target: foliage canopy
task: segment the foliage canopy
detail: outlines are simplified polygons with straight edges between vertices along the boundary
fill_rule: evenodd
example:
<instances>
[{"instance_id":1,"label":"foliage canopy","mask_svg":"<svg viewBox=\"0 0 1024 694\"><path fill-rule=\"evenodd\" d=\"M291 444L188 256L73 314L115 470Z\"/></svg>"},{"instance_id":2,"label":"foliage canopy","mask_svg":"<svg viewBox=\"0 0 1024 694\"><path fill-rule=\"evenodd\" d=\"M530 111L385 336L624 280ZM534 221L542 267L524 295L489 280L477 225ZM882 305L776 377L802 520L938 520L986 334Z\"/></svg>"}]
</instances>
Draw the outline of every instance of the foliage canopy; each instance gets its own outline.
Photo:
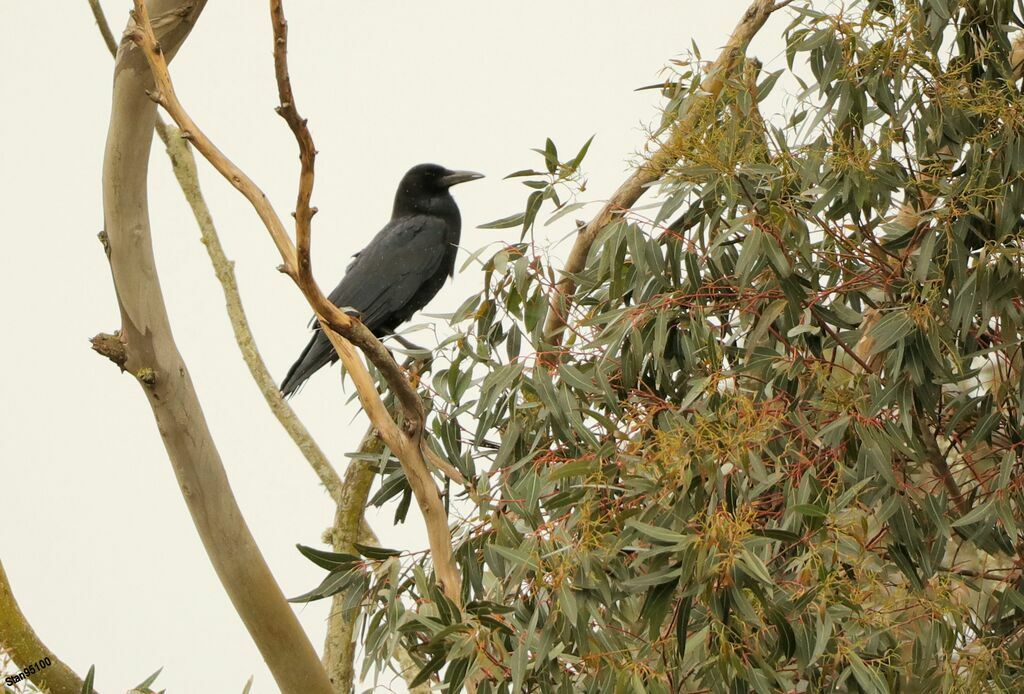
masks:
<instances>
[{"instance_id":1,"label":"foliage canopy","mask_svg":"<svg viewBox=\"0 0 1024 694\"><path fill-rule=\"evenodd\" d=\"M390 662L400 642L422 667L418 681L438 677L454 691L472 674L482 692L864 691L1016 690L1024 685L1022 429L1022 214L1024 206L1024 102L1012 44L1022 8L1009 0L875 0L825 12L791 5L786 68L766 75L749 59L680 143L679 162L646 201L602 230L580 275L566 340L555 348L542 329L558 265L534 242L536 222L551 205L562 229L577 206L585 148L564 161L551 141L538 151L544 165L514 174L530 189L524 211L490 225L521 230L522 238L483 261L485 284L452 318L459 333L436 350L431 377L422 384L440 454L476 483L472 494L451 500L465 608L460 610L437 589L427 558L357 545L361 556L303 550L330 573L307 600L345 591L350 612L364 611L365 668ZM656 141L693 105L702 75L698 54L676 64L662 88L666 101ZM384 453L378 504L397 496L402 519L411 499L401 469ZM763 119L758 106L777 85L795 85L783 113Z\"/></svg>"}]
</instances>

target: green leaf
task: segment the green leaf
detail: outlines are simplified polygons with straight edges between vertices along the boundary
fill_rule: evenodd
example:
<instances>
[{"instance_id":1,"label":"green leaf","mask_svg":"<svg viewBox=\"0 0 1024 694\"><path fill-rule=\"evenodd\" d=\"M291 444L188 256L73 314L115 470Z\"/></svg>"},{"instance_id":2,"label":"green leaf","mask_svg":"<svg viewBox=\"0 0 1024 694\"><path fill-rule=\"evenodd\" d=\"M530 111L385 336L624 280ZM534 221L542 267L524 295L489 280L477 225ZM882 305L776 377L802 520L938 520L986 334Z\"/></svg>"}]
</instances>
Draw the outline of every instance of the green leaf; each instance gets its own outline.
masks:
<instances>
[{"instance_id":1,"label":"green leaf","mask_svg":"<svg viewBox=\"0 0 1024 694\"><path fill-rule=\"evenodd\" d=\"M867 694L888 694L890 690L885 682L875 669L865 664L861 658L855 653L851 651L848 656L853 673L857 682Z\"/></svg>"},{"instance_id":2,"label":"green leaf","mask_svg":"<svg viewBox=\"0 0 1024 694\"><path fill-rule=\"evenodd\" d=\"M528 197L526 210L523 215L522 224L522 230L524 234L533 226L536 216L539 211L544 199L543 193L539 191L535 191Z\"/></svg>"},{"instance_id":3,"label":"green leaf","mask_svg":"<svg viewBox=\"0 0 1024 694\"><path fill-rule=\"evenodd\" d=\"M578 604L572 589L564 580L559 586L558 591L558 603L563 612L571 623L576 623L579 613Z\"/></svg>"},{"instance_id":4,"label":"green leaf","mask_svg":"<svg viewBox=\"0 0 1024 694\"><path fill-rule=\"evenodd\" d=\"M163 668L161 667L140 683L133 688L139 690L144 690L149 688L155 681L161 672Z\"/></svg>"},{"instance_id":5,"label":"green leaf","mask_svg":"<svg viewBox=\"0 0 1024 694\"><path fill-rule=\"evenodd\" d=\"M488 545L492 550L511 562L515 565L540 571L540 566L532 556L521 550L495 544Z\"/></svg>"},{"instance_id":6,"label":"green leaf","mask_svg":"<svg viewBox=\"0 0 1024 694\"><path fill-rule=\"evenodd\" d=\"M321 550L299 544L295 546L304 556L314 563L322 568L332 571L349 568L360 561L359 557L355 555L344 553L339 553Z\"/></svg>"},{"instance_id":7,"label":"green leaf","mask_svg":"<svg viewBox=\"0 0 1024 694\"><path fill-rule=\"evenodd\" d=\"M816 518L823 518L827 516L827 510L819 505L815 504L797 504L787 508L791 511L807 517Z\"/></svg>"},{"instance_id":8,"label":"green leaf","mask_svg":"<svg viewBox=\"0 0 1024 694\"><path fill-rule=\"evenodd\" d=\"M635 529L644 535L657 541L672 544L678 544L691 542L693 538L683 534L660 527L638 521L634 519L630 519L626 523L627 526Z\"/></svg>"},{"instance_id":9,"label":"green leaf","mask_svg":"<svg viewBox=\"0 0 1024 694\"><path fill-rule=\"evenodd\" d=\"M93 694L93 688L95 673L95 665L91 665L84 680L82 690L82 694Z\"/></svg>"},{"instance_id":10,"label":"green leaf","mask_svg":"<svg viewBox=\"0 0 1024 694\"><path fill-rule=\"evenodd\" d=\"M385 560L391 557L396 557L402 555L400 550L390 549L358 543L353 543L353 547L363 556L375 560Z\"/></svg>"},{"instance_id":11,"label":"green leaf","mask_svg":"<svg viewBox=\"0 0 1024 694\"><path fill-rule=\"evenodd\" d=\"M579 476L587 476L592 474L600 468L600 462L592 459L583 459L574 461L552 468L548 475L549 481L557 481L568 477Z\"/></svg>"},{"instance_id":12,"label":"green leaf","mask_svg":"<svg viewBox=\"0 0 1024 694\"><path fill-rule=\"evenodd\" d=\"M870 355L881 353L905 338L914 330L915 324L905 310L894 310L889 312L876 323L868 333L875 341L869 351Z\"/></svg>"},{"instance_id":13,"label":"green leaf","mask_svg":"<svg viewBox=\"0 0 1024 694\"><path fill-rule=\"evenodd\" d=\"M544 154L546 165L549 173L554 174L559 163L557 149L550 137L546 139Z\"/></svg>"},{"instance_id":14,"label":"green leaf","mask_svg":"<svg viewBox=\"0 0 1024 694\"><path fill-rule=\"evenodd\" d=\"M545 221L544 226L548 226L556 221L569 214L584 207L587 203L579 202L575 202L563 205Z\"/></svg>"},{"instance_id":15,"label":"green leaf","mask_svg":"<svg viewBox=\"0 0 1024 694\"><path fill-rule=\"evenodd\" d=\"M517 227L524 224L525 217L525 213L518 213L483 224L477 226L478 229L501 229Z\"/></svg>"},{"instance_id":16,"label":"green leaf","mask_svg":"<svg viewBox=\"0 0 1024 694\"><path fill-rule=\"evenodd\" d=\"M748 359L754 349L768 332L772 324L785 310L789 302L787 299L779 299L770 303L761 314L755 327L745 341L745 348Z\"/></svg>"},{"instance_id":17,"label":"green leaf","mask_svg":"<svg viewBox=\"0 0 1024 694\"><path fill-rule=\"evenodd\" d=\"M505 176L504 180L520 177L531 176L543 176L545 173L531 169L524 169L512 173Z\"/></svg>"},{"instance_id":18,"label":"green leaf","mask_svg":"<svg viewBox=\"0 0 1024 694\"><path fill-rule=\"evenodd\" d=\"M759 580L768 585L773 585L774 581L768 571L762 560L754 554L743 548L739 553L737 559L737 563L743 571L753 578Z\"/></svg>"},{"instance_id":19,"label":"green leaf","mask_svg":"<svg viewBox=\"0 0 1024 694\"><path fill-rule=\"evenodd\" d=\"M423 667L408 685L410 689L425 683L445 665L446 658L443 652L432 657Z\"/></svg>"},{"instance_id":20,"label":"green leaf","mask_svg":"<svg viewBox=\"0 0 1024 694\"><path fill-rule=\"evenodd\" d=\"M576 156L571 159L567 164L570 170L574 171L578 169L588 152L595 135L591 135L578 152Z\"/></svg>"},{"instance_id":21,"label":"green leaf","mask_svg":"<svg viewBox=\"0 0 1024 694\"><path fill-rule=\"evenodd\" d=\"M596 395L601 393L600 388L596 386L592 378L585 376L580 370L569 364L563 364L558 367L559 373L562 380L569 385L590 395Z\"/></svg>"},{"instance_id":22,"label":"green leaf","mask_svg":"<svg viewBox=\"0 0 1024 694\"><path fill-rule=\"evenodd\" d=\"M991 499L973 508L967 513L955 521L951 523L951 527L961 527L985 520L989 517L990 512L993 502Z\"/></svg>"},{"instance_id":23,"label":"green leaf","mask_svg":"<svg viewBox=\"0 0 1024 694\"><path fill-rule=\"evenodd\" d=\"M351 569L335 571L327 575L318 587L294 598L289 598L287 602L298 603L310 602L330 597L345 590L361 577L361 572Z\"/></svg>"}]
</instances>

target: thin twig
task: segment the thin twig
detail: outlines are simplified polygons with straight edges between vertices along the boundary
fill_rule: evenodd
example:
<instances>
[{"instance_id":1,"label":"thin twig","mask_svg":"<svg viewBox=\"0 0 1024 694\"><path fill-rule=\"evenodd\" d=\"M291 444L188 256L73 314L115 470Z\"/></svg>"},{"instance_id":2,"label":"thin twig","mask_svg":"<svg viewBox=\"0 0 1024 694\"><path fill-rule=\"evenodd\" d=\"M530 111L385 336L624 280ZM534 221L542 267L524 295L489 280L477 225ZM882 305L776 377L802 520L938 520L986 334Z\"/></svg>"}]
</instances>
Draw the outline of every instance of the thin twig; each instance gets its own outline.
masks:
<instances>
[{"instance_id":1,"label":"thin twig","mask_svg":"<svg viewBox=\"0 0 1024 694\"><path fill-rule=\"evenodd\" d=\"M1013 568L1006 568L983 571L970 569L956 569L945 567L939 567L938 570L947 573L951 573L970 578L977 578L995 581L1004 582L1012 579L1018 570Z\"/></svg>"},{"instance_id":2,"label":"thin twig","mask_svg":"<svg viewBox=\"0 0 1024 694\"><path fill-rule=\"evenodd\" d=\"M101 6L99 0L87 0L101 35L106 45L112 56L116 57L117 47L117 42L114 37Z\"/></svg>"}]
</instances>

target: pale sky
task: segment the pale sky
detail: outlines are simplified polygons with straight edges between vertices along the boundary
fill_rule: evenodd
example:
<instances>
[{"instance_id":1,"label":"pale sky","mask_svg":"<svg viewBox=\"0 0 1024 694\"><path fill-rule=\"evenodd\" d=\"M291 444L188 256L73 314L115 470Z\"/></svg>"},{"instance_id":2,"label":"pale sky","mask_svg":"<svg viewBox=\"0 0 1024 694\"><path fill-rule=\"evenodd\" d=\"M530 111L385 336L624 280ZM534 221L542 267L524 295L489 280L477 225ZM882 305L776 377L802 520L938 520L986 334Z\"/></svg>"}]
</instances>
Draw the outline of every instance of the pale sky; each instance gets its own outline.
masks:
<instances>
[{"instance_id":1,"label":"pale sky","mask_svg":"<svg viewBox=\"0 0 1024 694\"><path fill-rule=\"evenodd\" d=\"M0 403L0 555L22 608L45 643L82 676L95 663L98 691L123 692L163 665L157 685L176 693L239 692L251 674L255 692L275 692L273 680L218 582L180 495L144 395L135 381L89 349L88 337L120 326L108 265L95 235L102 227L100 169L109 109L112 63L84 0L61 0L42 21L38 0L2 0L0 7L4 144L0 180L6 260L0 279L7 336L0 342L5 396ZM397 181L409 166L426 161L483 172L489 178L454 189L463 217L462 256L499 240L518 241L517 230L477 230L475 226L522 210L527 190L503 175L539 163L533 152L549 136L568 154L596 134L584 168L590 177L586 200L600 201L621 182L657 113L657 92L633 89L657 81L664 65L697 42L704 58L713 58L748 3L744 0L542 1L331 2L287 0L292 86L318 146L313 263L324 290L331 290L353 254L387 221ZM150 170L150 201L157 261L175 335L190 370L240 506L285 595L298 595L317 585L324 573L293 549L296 542L315 545L333 517L332 505L305 461L266 407L240 358L206 252L162 151L155 151ZM293 204L298 158L292 135L273 109L276 104L267 3L212 0L170 69L181 100L205 132L265 190L283 216ZM281 260L246 200L201 161L205 193L229 257L235 261L242 297L263 356L279 380L305 343L310 310L294 285L274 269ZM340 471L363 433L367 420L340 389L337 367L317 373L292 403ZM407 549L427 547L415 507L405 526L391 527L391 508L369 517L384 546ZM448 312L481 286L481 274L471 265L441 292L427 311ZM768 65L782 66L784 13L771 19L749 51ZM295 608L317 651L321 653L329 600ZM125 24L131 0L103 1L117 36ZM537 231L554 241L569 233L579 212ZM428 345L433 335L425 330L411 337Z\"/></svg>"}]
</instances>

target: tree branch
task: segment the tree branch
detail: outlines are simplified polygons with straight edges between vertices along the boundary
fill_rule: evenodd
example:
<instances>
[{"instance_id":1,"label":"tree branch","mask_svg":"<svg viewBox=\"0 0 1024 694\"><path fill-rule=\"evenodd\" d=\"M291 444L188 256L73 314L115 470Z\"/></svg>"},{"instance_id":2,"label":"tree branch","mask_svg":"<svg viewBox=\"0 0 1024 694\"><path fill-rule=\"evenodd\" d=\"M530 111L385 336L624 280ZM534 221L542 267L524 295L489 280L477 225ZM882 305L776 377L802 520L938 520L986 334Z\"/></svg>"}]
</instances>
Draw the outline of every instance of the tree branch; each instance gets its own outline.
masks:
<instances>
[{"instance_id":1,"label":"tree branch","mask_svg":"<svg viewBox=\"0 0 1024 694\"><path fill-rule=\"evenodd\" d=\"M716 61L712 64L688 112L673 128L668 138L615 192L598 213L578 234L563 271L563 276L552 290L544 333L552 345L559 346L565 329L576 285L572 276L583 270L591 247L602 229L630 209L650 186L662 177L679 159L680 146L699 122L706 108L710 107L715 103L727 80L750 41L765 23L770 15L785 4L776 5L770 0L755 0L745 12Z\"/></svg>"},{"instance_id":2,"label":"tree branch","mask_svg":"<svg viewBox=\"0 0 1024 694\"><path fill-rule=\"evenodd\" d=\"M132 45L122 44L115 64L112 109L103 167L104 216L110 251L110 264L122 316L121 338L126 348L126 369L140 378L190 513L218 576L283 693L293 694L327 694L333 692L321 663L268 568L238 508L190 378L173 339L154 262L146 194L148 165L156 109L146 95L154 84L144 54ZM161 59L170 58L184 40L205 5L205 0L150 0L153 22L145 5L138 3L154 45L160 33ZM138 32L137 24L129 22L128 33Z\"/></svg>"},{"instance_id":3,"label":"tree branch","mask_svg":"<svg viewBox=\"0 0 1024 694\"><path fill-rule=\"evenodd\" d=\"M379 546L379 541L365 522L360 525L377 468L366 456L382 454L386 448L383 441L371 424L364 435L358 450L359 456L352 459L346 469L344 481L345 497L338 505L334 527L325 534L324 541L329 543L336 552L358 554L354 546L355 542ZM356 648L355 630L356 620L346 620L344 612L345 594L340 593L333 595L324 652L323 661L333 684L338 687L339 683L355 681L354 657ZM394 656L402 668L400 672L408 683L420 671L404 649L399 646ZM429 686L421 685L410 690L415 694L428 694ZM394 409L394 397L387 397L386 407ZM408 368L416 362L410 357L403 365Z\"/></svg>"},{"instance_id":4,"label":"tree branch","mask_svg":"<svg viewBox=\"0 0 1024 694\"><path fill-rule=\"evenodd\" d=\"M31 675L31 681L40 688L53 694L81 694L84 687L84 681L41 641L21 611L14 596L1 561L0 563L0 643L19 667L23 668L45 658L49 658L52 664Z\"/></svg>"},{"instance_id":5,"label":"tree branch","mask_svg":"<svg viewBox=\"0 0 1024 694\"><path fill-rule=\"evenodd\" d=\"M165 130L167 150L174 173L183 192L192 209L201 233L201 238L223 291L226 307L236 342L253 379L270 409L306 459L336 504L345 496L346 492L341 478L317 443L282 395L260 353L248 322L238 289L234 271L234 263L227 258L200 188L195 160L190 148L178 129L168 125Z\"/></svg>"},{"instance_id":6,"label":"tree branch","mask_svg":"<svg viewBox=\"0 0 1024 694\"><path fill-rule=\"evenodd\" d=\"M920 442L924 448L926 458L933 471L943 484L950 496L950 499L961 515L965 515L970 509L960 487L950 469L945 455L941 452L934 433L928 425L926 418L919 405L915 403L915 410L912 415L914 424L918 430Z\"/></svg>"},{"instance_id":7,"label":"tree branch","mask_svg":"<svg viewBox=\"0 0 1024 694\"><path fill-rule=\"evenodd\" d=\"M190 147L177 128L166 125L157 114L155 130L163 142L177 181L200 229L202 243L205 247L224 295L228 315L236 342L252 377L272 412L306 459L336 504L342 499L345 494L341 479L322 450L282 395L260 354L244 310L234 271L234 263L227 258L207 204L201 190L196 163ZM111 30L98 0L89 0L96 22L112 56L116 57L117 46L113 41ZM115 336L99 335L93 339L94 349L117 363L123 352L123 344L111 342L110 338Z\"/></svg>"},{"instance_id":8,"label":"tree branch","mask_svg":"<svg viewBox=\"0 0 1024 694\"><path fill-rule=\"evenodd\" d=\"M284 261L282 270L292 278L303 292L356 386L361 403L385 442L400 460L424 517L437 576L447 595L459 605L461 580L451 552L451 537L440 493L425 463L421 448L424 419L423 407L418 395L388 351L363 324L347 315L328 301L311 275L308 257L301 261L281 221L263 192L207 138L183 108L175 93L161 47L155 37L143 0L134 0L136 23L128 35L141 49L149 65L156 88L148 95L164 108L204 157L248 199L268 230ZM315 151L304 122L295 114L294 97L281 103L281 110L299 141L303 168L300 177L299 206L296 212L296 231L300 246L308 256L309 223L315 211L308 204L311 191ZM352 347L356 344L376 366L401 404L403 428L399 428L382 403L373 380ZM281 32L285 28L279 2L271 1L275 40L275 63L279 79L287 73L287 66L280 62L286 51L286 38ZM290 97L290 85L279 84L280 93Z\"/></svg>"},{"instance_id":9,"label":"tree branch","mask_svg":"<svg viewBox=\"0 0 1024 694\"><path fill-rule=\"evenodd\" d=\"M317 210L311 206L316 150L306 119L299 116L291 86L287 61L287 25L281 0L269 0L274 38L274 63L280 103L277 112L285 120L296 139L300 154L300 176L294 217L297 253L296 281L316 312L326 335L342 359L350 353L349 361L359 365L359 372L349 370L363 405L383 440L399 459L424 517L436 573L444 591L457 605L461 605L461 578L451 552L451 536L441 496L425 462L422 443L425 415L419 395L384 346L360 321L351 321L338 332L329 317L334 313L345 315L326 298L313 277L310 256L312 218ZM383 374L400 406L404 427L400 430L384 404L362 363L344 337L356 343Z\"/></svg>"},{"instance_id":10,"label":"tree branch","mask_svg":"<svg viewBox=\"0 0 1024 694\"><path fill-rule=\"evenodd\" d=\"M912 413L913 421L919 432L927 461L948 492L952 501L962 515L968 511L969 507L960 487L936 441L935 435L922 411ZM904 200L893 220L905 229L915 229L921 224L925 211L935 203L938 196L924 189L927 185L933 185L942 176L951 172L952 162L947 159L952 150L945 146L938 153L943 162L939 170L923 171L916 177L921 191L918 200ZM860 326L861 336L851 355L866 372L876 372L882 361L882 354L871 355L876 339L869 333L879 320L880 314L877 309L868 309ZM1013 80L1024 78L1024 33L1019 33L1013 41L1009 58ZM905 259L917 245L912 243L902 254ZM879 256L875 256L882 260L889 260Z\"/></svg>"},{"instance_id":11,"label":"tree branch","mask_svg":"<svg viewBox=\"0 0 1024 694\"><path fill-rule=\"evenodd\" d=\"M224 295L228 314L236 341L253 378L271 409L319 477L336 504L335 520L329 539L335 551L353 552L352 542L379 545L379 541L364 517L369 490L377 470L360 460L353 460L346 470L344 481L340 478L317 443L282 396L258 350L244 310L233 269L235 265L226 257L208 206L202 194L195 159L187 142L176 127L167 126L157 114L155 129L165 146L174 174L199 226L202 241L207 250ZM334 598L326 636L323 663L335 689L354 683L355 623L344 620L341 595ZM127 357L118 335L100 335L93 339L94 349L122 367ZM116 58L117 46L98 0L88 0L99 29L112 56ZM459 471L426 449L429 461L459 484L467 484ZM400 647L395 655L410 678L419 671L405 650ZM382 448L383 444L371 427L359 452ZM425 694L430 688L423 684L411 690L417 694Z\"/></svg>"},{"instance_id":12,"label":"tree branch","mask_svg":"<svg viewBox=\"0 0 1024 694\"><path fill-rule=\"evenodd\" d=\"M353 543L362 541L361 522L371 487L377 471L373 464L362 457L353 457L346 468L343 487L345 494L337 506L334 526L329 532L329 541L334 551L358 555ZM338 593L332 599L323 656L323 662L333 685L339 689L346 683L355 683L354 655L356 647L355 620L346 619L344 612L345 593ZM358 450L361 455L380 454L384 449L384 444L371 426L363 438ZM377 544L375 537L373 544Z\"/></svg>"},{"instance_id":13,"label":"tree branch","mask_svg":"<svg viewBox=\"0 0 1024 694\"><path fill-rule=\"evenodd\" d=\"M114 37L101 6L99 0L87 0L97 25L105 44L112 55L116 58L117 46L117 42Z\"/></svg>"}]
</instances>

